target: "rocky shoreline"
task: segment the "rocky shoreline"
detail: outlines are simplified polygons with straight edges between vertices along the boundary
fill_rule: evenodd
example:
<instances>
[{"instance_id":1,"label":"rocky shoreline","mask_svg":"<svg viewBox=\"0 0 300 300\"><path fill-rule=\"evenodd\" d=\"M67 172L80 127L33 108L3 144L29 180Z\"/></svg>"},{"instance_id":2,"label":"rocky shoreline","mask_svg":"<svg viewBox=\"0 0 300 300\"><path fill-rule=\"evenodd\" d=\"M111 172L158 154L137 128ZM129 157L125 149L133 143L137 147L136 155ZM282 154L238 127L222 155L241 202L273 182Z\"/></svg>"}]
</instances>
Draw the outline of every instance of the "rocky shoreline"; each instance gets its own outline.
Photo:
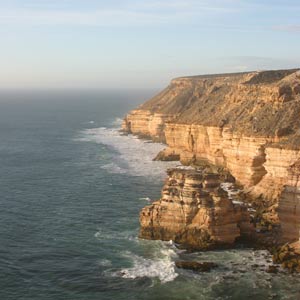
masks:
<instances>
[{"instance_id":1,"label":"rocky shoreline","mask_svg":"<svg viewBox=\"0 0 300 300\"><path fill-rule=\"evenodd\" d=\"M167 148L156 156L155 160L180 160L183 165L193 166L193 168L184 168L170 169L162 191L161 199L142 209L140 216L141 229L139 237L148 239L171 240L190 250L206 250L225 247L234 247L237 242L242 241L256 247L268 248L274 255L274 261L293 271L299 271L298 247L300 234L300 101L300 70L282 70L236 74L227 74L180 78L173 80L167 88L158 95L127 115L124 120L122 128L124 132L133 134L167 144Z\"/></svg>"}]
</instances>

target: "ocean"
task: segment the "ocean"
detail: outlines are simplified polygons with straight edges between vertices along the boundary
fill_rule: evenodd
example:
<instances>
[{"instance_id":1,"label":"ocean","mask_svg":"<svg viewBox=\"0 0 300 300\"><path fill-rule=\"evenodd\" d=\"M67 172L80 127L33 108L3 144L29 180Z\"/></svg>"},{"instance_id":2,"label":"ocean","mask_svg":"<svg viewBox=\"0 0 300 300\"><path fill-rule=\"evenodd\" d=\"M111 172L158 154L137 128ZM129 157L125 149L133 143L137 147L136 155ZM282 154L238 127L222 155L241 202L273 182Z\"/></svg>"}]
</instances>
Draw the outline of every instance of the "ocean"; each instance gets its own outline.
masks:
<instances>
[{"instance_id":1,"label":"ocean","mask_svg":"<svg viewBox=\"0 0 300 300\"><path fill-rule=\"evenodd\" d=\"M284 273L270 274L265 271L271 263L271 257L266 251L243 248L230 250L190 253L176 248L172 242L148 241L138 239L140 209L159 197L167 168L179 164L175 162L153 162L152 158L165 146L141 140L133 136L122 136L119 131L123 115L157 92L140 90L96 91L42 91L0 91L0 299L49 300L110 300L229 299L243 300L248 299L300 299L300 277ZM178 259L212 261L218 264L217 268L208 273L198 273L186 270L177 269L174 262Z\"/></svg>"}]
</instances>

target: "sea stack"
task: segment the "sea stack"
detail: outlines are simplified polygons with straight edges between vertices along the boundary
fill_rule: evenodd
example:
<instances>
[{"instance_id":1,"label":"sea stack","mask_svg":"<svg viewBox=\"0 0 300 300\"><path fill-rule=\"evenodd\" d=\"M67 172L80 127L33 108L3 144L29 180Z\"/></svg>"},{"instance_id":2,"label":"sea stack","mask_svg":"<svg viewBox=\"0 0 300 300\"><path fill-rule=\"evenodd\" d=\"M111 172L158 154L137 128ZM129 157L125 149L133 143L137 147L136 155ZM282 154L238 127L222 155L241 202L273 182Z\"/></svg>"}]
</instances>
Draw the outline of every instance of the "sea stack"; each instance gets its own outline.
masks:
<instances>
[{"instance_id":1,"label":"sea stack","mask_svg":"<svg viewBox=\"0 0 300 300\"><path fill-rule=\"evenodd\" d=\"M172 240L193 249L208 249L223 246L231 246L239 236L251 234L253 228L250 222L250 217L246 207L238 204L234 205L227 193L220 186L220 180L219 175L207 172L204 170L196 170L175 168L168 170L168 177L163 188L161 199L142 209L140 216L141 229L140 232L140 237L149 239Z\"/></svg>"},{"instance_id":2,"label":"sea stack","mask_svg":"<svg viewBox=\"0 0 300 300\"><path fill-rule=\"evenodd\" d=\"M273 221L280 226L280 237L283 242L299 241L300 217L300 179L300 70L292 70L264 71L242 73L184 77L172 80L169 86L156 96L129 113L124 119L123 130L127 132L167 144L167 148L156 157L163 160L178 159L184 164L196 166L207 164L227 170L246 195L257 205L261 205L259 212L263 224ZM210 241L231 244L241 233L242 211L236 209L225 194L220 191L217 176L200 172L178 171L171 170L164 188L162 198L150 206L143 209L141 215L141 237L158 239L173 239L184 243L189 240L190 245L203 242L196 240L196 232L206 233ZM206 180L213 182L213 186L206 186ZM195 239L192 243L191 236ZM216 216L218 221L214 223Z\"/></svg>"}]
</instances>

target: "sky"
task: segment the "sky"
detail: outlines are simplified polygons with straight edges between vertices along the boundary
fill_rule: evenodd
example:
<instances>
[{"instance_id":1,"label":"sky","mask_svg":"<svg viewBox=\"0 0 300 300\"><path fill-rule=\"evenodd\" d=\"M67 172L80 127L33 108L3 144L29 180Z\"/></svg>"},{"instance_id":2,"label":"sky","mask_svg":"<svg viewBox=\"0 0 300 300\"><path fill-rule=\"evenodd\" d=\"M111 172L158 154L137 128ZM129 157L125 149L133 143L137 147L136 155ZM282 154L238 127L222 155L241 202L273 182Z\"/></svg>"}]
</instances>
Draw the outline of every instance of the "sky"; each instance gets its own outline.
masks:
<instances>
[{"instance_id":1,"label":"sky","mask_svg":"<svg viewBox=\"0 0 300 300\"><path fill-rule=\"evenodd\" d=\"M0 0L0 88L160 88L166 85L172 78L189 75L300 67L300 0L104 0Z\"/></svg>"}]
</instances>

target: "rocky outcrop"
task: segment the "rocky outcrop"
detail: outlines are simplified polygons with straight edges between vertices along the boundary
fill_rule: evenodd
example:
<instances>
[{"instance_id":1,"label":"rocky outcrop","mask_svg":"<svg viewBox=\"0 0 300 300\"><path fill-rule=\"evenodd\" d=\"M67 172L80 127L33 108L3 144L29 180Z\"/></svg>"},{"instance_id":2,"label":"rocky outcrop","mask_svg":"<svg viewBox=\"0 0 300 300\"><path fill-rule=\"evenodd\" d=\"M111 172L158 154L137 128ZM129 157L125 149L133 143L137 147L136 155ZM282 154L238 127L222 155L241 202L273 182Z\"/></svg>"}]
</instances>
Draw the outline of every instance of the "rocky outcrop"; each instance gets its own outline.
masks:
<instances>
[{"instance_id":1,"label":"rocky outcrop","mask_svg":"<svg viewBox=\"0 0 300 300\"><path fill-rule=\"evenodd\" d=\"M293 241L299 239L300 220L299 211L300 196L298 178L300 171L297 167L300 157L300 70L291 70L269 71L187 77L174 79L168 87L159 94L127 115L123 124L123 130L137 135L149 137L156 141L165 142L168 147L158 155L157 159L167 160L178 159L185 165L200 165L208 163L227 169L236 180L253 199L259 199L266 209L271 208L263 213L270 219L279 219L282 229L282 241Z\"/></svg>"},{"instance_id":2,"label":"rocky outcrop","mask_svg":"<svg viewBox=\"0 0 300 300\"><path fill-rule=\"evenodd\" d=\"M234 204L228 196L227 192L220 187L220 180L219 175L207 172L204 170L178 169L168 169L168 177L163 188L161 199L142 209L140 216L141 229L140 232L140 237L148 239L173 240L190 248L195 249L207 249L223 245L232 245L238 237L242 235L247 236L251 235L253 227L250 223L250 216L247 209L244 205Z\"/></svg>"}]
</instances>

